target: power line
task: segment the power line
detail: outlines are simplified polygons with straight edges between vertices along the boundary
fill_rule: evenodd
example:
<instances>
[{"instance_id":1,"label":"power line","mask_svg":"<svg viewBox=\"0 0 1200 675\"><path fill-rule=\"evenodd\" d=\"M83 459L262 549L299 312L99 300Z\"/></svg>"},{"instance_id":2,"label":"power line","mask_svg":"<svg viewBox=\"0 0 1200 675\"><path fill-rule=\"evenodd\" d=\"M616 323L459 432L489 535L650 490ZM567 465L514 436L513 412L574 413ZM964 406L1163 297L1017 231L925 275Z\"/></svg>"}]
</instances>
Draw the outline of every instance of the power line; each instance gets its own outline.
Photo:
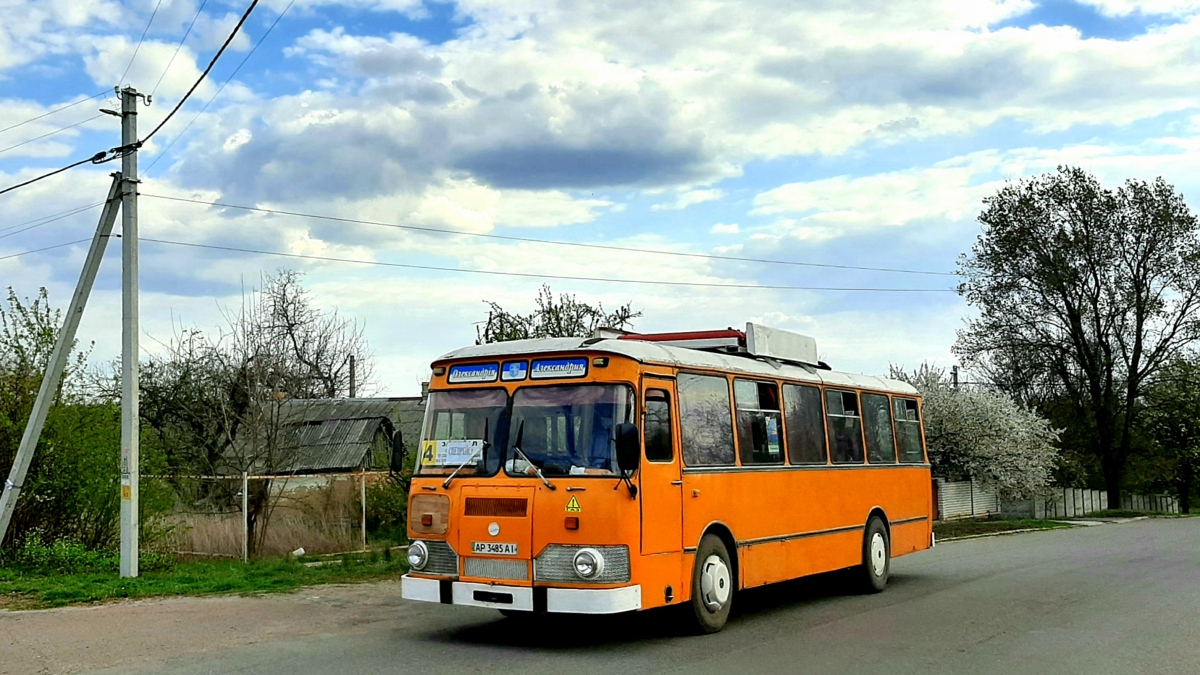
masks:
<instances>
[{"instance_id":1,"label":"power line","mask_svg":"<svg viewBox=\"0 0 1200 675\"><path fill-rule=\"evenodd\" d=\"M54 170L18 184L11 186L0 191L0 195L10 192L66 171L86 163L90 163L97 164L113 160L125 155L117 154L110 158L105 158L109 151L102 151L89 158L83 159L58 169Z\"/></svg>"},{"instance_id":2,"label":"power line","mask_svg":"<svg viewBox=\"0 0 1200 675\"><path fill-rule=\"evenodd\" d=\"M293 5L295 0L291 0L288 4L244 57L228 78L225 79L214 94L185 126L182 131L171 140L145 170L147 174L187 132L216 99L242 68Z\"/></svg>"},{"instance_id":3,"label":"power line","mask_svg":"<svg viewBox=\"0 0 1200 675\"><path fill-rule=\"evenodd\" d=\"M41 135L2 149L0 149L0 155L6 152L47 137L52 136L76 127L104 116L103 114L98 114L94 116L76 123Z\"/></svg>"},{"instance_id":4,"label":"power line","mask_svg":"<svg viewBox=\"0 0 1200 675\"><path fill-rule=\"evenodd\" d=\"M253 0L226 40L200 76L184 96L163 120L145 137L135 142L98 153L89 158L81 160L13 186L0 190L1 195L66 171L86 163L98 164L119 159L137 150L152 137L174 116L212 69L225 50L235 37L249 15L258 4L259 0Z\"/></svg>"},{"instance_id":5,"label":"power line","mask_svg":"<svg viewBox=\"0 0 1200 675\"><path fill-rule=\"evenodd\" d=\"M137 142L139 146L143 144L151 138L173 117L189 98L215 65L226 49L236 36L246 20L257 5L260 0L253 0L225 41L200 76L188 91L162 121L146 136Z\"/></svg>"},{"instance_id":6,"label":"power line","mask_svg":"<svg viewBox=\"0 0 1200 675\"><path fill-rule=\"evenodd\" d=\"M42 222L9 232L5 234L0 234L0 239L2 239L29 231L50 223L58 221L69 217L92 209L100 204L94 204L88 206L82 207L55 217L47 218Z\"/></svg>"},{"instance_id":7,"label":"power line","mask_svg":"<svg viewBox=\"0 0 1200 675\"><path fill-rule=\"evenodd\" d=\"M77 207L63 211L36 218L12 225L0 228L0 232L15 229L33 223L44 220L56 219L59 216L69 215L81 210L98 206L105 202L98 202L89 205Z\"/></svg>"},{"instance_id":8,"label":"power line","mask_svg":"<svg viewBox=\"0 0 1200 675\"><path fill-rule=\"evenodd\" d=\"M139 241L186 247L301 259L420 270L511 277L658 286L776 290L868 292L905 293L930 292L957 292L956 289L939 288L927 289L835 287L815 287L780 285L740 284L720 284L697 282L622 279L483 270L386 262L291 253L148 238L141 237Z\"/></svg>"},{"instance_id":9,"label":"power line","mask_svg":"<svg viewBox=\"0 0 1200 675\"><path fill-rule=\"evenodd\" d=\"M124 72L118 81L118 85L123 83L145 39L163 0L158 0L147 24Z\"/></svg>"},{"instance_id":10,"label":"power line","mask_svg":"<svg viewBox=\"0 0 1200 675\"><path fill-rule=\"evenodd\" d=\"M627 247L611 245L551 240L483 233L466 232L436 228L304 213L233 204L159 195L139 192L138 196L272 214L392 228L444 235L464 236L530 243L681 257L739 262L866 271L914 274L955 276L954 273L871 267L754 258Z\"/></svg>"},{"instance_id":11,"label":"power line","mask_svg":"<svg viewBox=\"0 0 1200 675\"><path fill-rule=\"evenodd\" d=\"M151 91L151 97L156 92L177 56L190 33L195 23L198 19L207 3L207 0L203 0L192 20L189 24L183 36L180 40L172 56Z\"/></svg>"},{"instance_id":12,"label":"power line","mask_svg":"<svg viewBox=\"0 0 1200 675\"><path fill-rule=\"evenodd\" d=\"M11 259L55 249L61 248L74 245L85 242L90 241L90 237L78 240L26 251L21 252L0 257L0 261Z\"/></svg>"},{"instance_id":13,"label":"power line","mask_svg":"<svg viewBox=\"0 0 1200 675\"><path fill-rule=\"evenodd\" d=\"M61 107L53 109L47 112L19 123L11 125L0 130L1 133L14 129L29 123L89 101L100 97L108 93L107 89L91 96Z\"/></svg>"}]
</instances>

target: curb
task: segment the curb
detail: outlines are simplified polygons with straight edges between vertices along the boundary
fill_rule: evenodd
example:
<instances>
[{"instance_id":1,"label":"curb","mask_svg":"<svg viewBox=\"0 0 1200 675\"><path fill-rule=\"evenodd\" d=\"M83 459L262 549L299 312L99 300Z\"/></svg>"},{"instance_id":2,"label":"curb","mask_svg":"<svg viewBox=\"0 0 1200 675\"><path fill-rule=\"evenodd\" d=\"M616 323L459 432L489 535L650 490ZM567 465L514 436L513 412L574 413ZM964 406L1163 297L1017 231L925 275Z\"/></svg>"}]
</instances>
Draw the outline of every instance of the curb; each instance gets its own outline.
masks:
<instances>
[{"instance_id":1,"label":"curb","mask_svg":"<svg viewBox=\"0 0 1200 675\"><path fill-rule=\"evenodd\" d=\"M937 544L975 539L1001 536L1034 532L1040 532L1071 529L1079 526L1074 524L1061 527L1039 528L1027 528L971 535L949 538L937 538Z\"/></svg>"}]
</instances>

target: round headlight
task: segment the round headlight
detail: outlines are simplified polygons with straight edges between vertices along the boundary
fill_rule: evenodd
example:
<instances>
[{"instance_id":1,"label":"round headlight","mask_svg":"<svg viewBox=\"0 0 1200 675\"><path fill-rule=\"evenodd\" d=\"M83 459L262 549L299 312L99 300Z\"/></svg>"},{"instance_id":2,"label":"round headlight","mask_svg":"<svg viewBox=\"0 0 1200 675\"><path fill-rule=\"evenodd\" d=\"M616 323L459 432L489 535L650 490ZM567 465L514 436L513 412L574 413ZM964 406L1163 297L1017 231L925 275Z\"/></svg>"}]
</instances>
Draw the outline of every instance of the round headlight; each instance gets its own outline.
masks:
<instances>
[{"instance_id":1,"label":"round headlight","mask_svg":"<svg viewBox=\"0 0 1200 675\"><path fill-rule=\"evenodd\" d=\"M599 551L589 548L585 548L578 551L575 555L573 561L575 572L580 579L593 579L601 575L604 569L604 560L603 556Z\"/></svg>"},{"instance_id":2,"label":"round headlight","mask_svg":"<svg viewBox=\"0 0 1200 675\"><path fill-rule=\"evenodd\" d=\"M407 551L407 558L410 568L418 571L424 568L428 561L428 549L424 542L420 541L415 541L410 544Z\"/></svg>"}]
</instances>

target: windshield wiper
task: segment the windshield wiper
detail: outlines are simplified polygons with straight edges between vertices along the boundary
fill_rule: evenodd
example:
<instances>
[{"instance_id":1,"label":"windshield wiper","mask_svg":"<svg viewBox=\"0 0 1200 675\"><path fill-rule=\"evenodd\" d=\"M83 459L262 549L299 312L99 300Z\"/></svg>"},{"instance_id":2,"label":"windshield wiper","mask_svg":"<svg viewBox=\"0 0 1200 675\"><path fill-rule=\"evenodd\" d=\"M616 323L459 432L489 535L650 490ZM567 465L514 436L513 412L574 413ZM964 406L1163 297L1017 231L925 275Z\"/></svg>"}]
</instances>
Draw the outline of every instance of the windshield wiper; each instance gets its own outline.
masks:
<instances>
[{"instance_id":1,"label":"windshield wiper","mask_svg":"<svg viewBox=\"0 0 1200 675\"><path fill-rule=\"evenodd\" d=\"M485 425L483 442L478 450L469 457L452 472L445 480L442 485L442 489L447 489L453 479L463 467L474 462L477 457L484 453L490 444L488 440L489 419L485 417Z\"/></svg>"},{"instance_id":2,"label":"windshield wiper","mask_svg":"<svg viewBox=\"0 0 1200 675\"><path fill-rule=\"evenodd\" d=\"M556 486L549 482L541 470L528 456L520 447L523 440L523 434L524 420L521 420L518 427L517 436L512 449L521 456L534 470L537 476L548 489L552 490L556 490Z\"/></svg>"}]
</instances>

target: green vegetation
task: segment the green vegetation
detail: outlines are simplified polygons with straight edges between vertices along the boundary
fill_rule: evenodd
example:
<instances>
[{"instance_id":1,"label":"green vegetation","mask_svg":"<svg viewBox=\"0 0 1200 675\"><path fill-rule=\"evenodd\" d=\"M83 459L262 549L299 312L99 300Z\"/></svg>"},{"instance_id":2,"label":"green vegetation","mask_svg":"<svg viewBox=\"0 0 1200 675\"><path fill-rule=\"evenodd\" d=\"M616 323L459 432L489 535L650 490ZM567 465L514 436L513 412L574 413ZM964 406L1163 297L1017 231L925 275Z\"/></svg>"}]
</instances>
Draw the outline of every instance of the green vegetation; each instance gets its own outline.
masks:
<instances>
[{"instance_id":1,"label":"green vegetation","mask_svg":"<svg viewBox=\"0 0 1200 675\"><path fill-rule=\"evenodd\" d=\"M1108 509L1073 518L1071 520L1092 520L1112 518L1156 517L1185 517L1184 514L1166 513L1159 511L1151 511L1120 509Z\"/></svg>"},{"instance_id":2,"label":"green vegetation","mask_svg":"<svg viewBox=\"0 0 1200 675\"><path fill-rule=\"evenodd\" d=\"M934 531L940 541L963 537L986 534L995 534L1023 530L1037 529L1041 530L1074 527L1069 524L1049 520L1035 519L993 519L986 518L960 520L934 523Z\"/></svg>"},{"instance_id":3,"label":"green vegetation","mask_svg":"<svg viewBox=\"0 0 1200 675\"><path fill-rule=\"evenodd\" d=\"M178 595L245 594L288 591L314 584L361 582L396 578L407 570L403 556L393 556L390 550L365 554L347 554L312 565L293 559L271 559L245 563L230 560L175 563L166 556L142 553L142 575L134 579L119 579L117 557L114 553L91 551L78 544L59 541L49 545L27 540L0 568L0 609L37 609L123 598L141 598Z\"/></svg>"}]
</instances>

